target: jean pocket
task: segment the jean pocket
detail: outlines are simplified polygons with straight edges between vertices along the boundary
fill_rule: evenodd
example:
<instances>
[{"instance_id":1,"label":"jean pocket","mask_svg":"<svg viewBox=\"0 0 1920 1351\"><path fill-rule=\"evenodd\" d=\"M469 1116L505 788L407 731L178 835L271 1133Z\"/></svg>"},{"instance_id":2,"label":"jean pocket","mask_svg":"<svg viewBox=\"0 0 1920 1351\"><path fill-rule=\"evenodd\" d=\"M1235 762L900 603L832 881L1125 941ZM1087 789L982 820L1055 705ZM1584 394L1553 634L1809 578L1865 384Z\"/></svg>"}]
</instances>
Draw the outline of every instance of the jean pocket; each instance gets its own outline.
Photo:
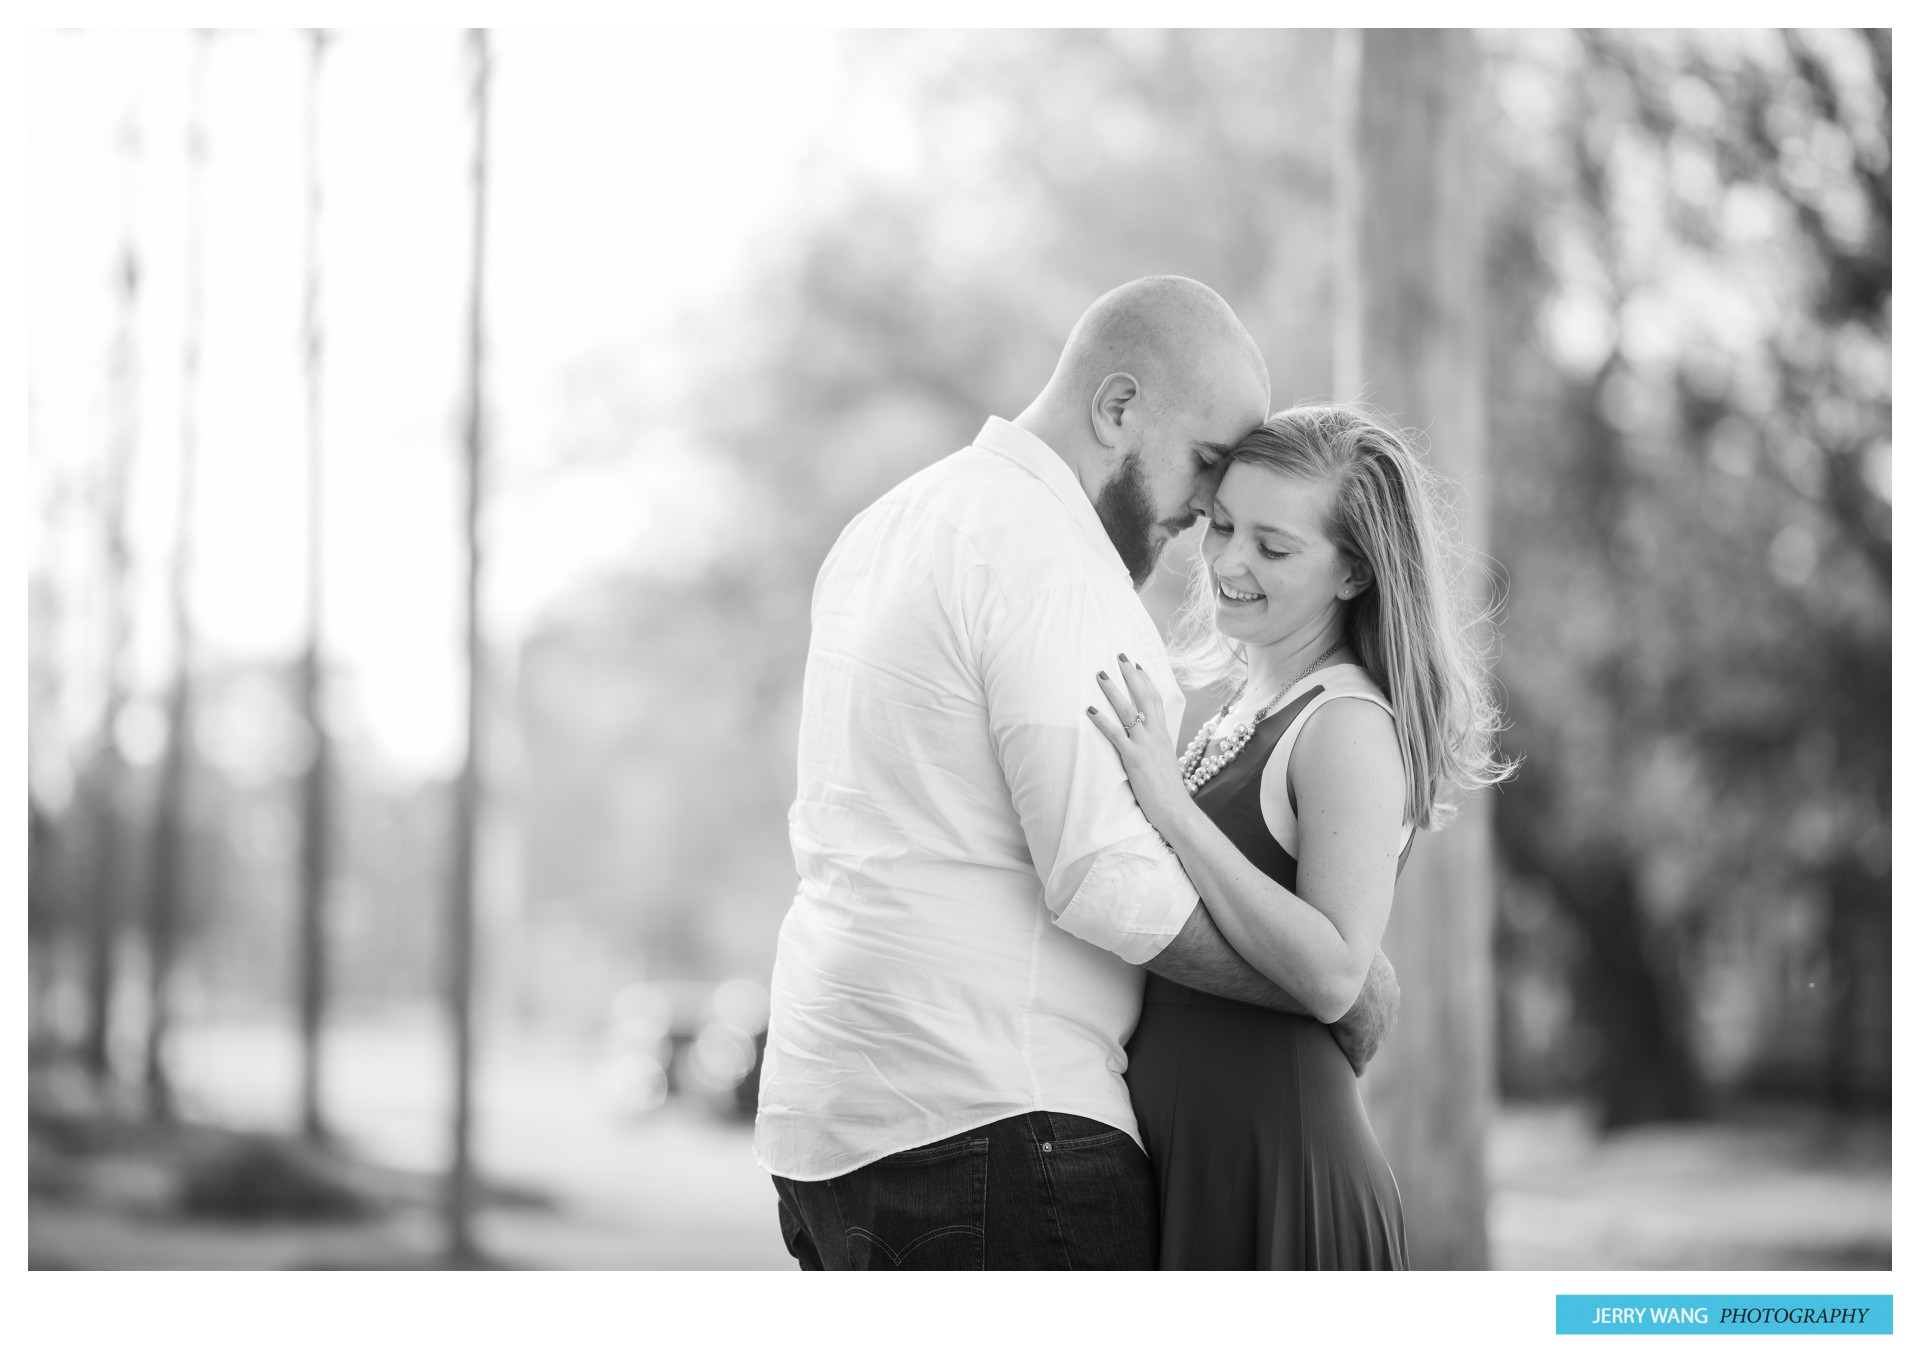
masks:
<instances>
[{"instance_id":1,"label":"jean pocket","mask_svg":"<svg viewBox=\"0 0 1920 1351\"><path fill-rule=\"evenodd\" d=\"M985 1265L985 1214L989 1141L973 1136L891 1156L833 1182L845 1234L849 1267L856 1269L909 1270L983 1269Z\"/></svg>"},{"instance_id":2,"label":"jean pocket","mask_svg":"<svg viewBox=\"0 0 1920 1351\"><path fill-rule=\"evenodd\" d=\"M1101 1134L1054 1139L1041 1155L1052 1213L1067 1243L1073 1266L1078 1269L1151 1269L1157 1265L1158 1235L1158 1200L1152 1163L1127 1132L1108 1128Z\"/></svg>"},{"instance_id":3,"label":"jean pocket","mask_svg":"<svg viewBox=\"0 0 1920 1351\"><path fill-rule=\"evenodd\" d=\"M1050 1112L1048 1117L1052 1130L1052 1145L1055 1150L1070 1151L1115 1148L1123 1141L1132 1144L1132 1136L1126 1131L1090 1118Z\"/></svg>"}]
</instances>

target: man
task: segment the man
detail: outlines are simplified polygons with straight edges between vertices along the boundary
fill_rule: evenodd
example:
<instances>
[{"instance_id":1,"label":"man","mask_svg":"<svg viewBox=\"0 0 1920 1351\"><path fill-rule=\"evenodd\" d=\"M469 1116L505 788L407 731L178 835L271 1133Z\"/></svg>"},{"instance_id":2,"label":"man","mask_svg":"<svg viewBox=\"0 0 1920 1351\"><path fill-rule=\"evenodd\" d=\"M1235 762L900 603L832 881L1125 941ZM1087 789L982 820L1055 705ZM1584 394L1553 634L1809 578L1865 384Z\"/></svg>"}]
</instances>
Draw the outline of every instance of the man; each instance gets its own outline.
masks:
<instances>
[{"instance_id":1,"label":"man","mask_svg":"<svg viewBox=\"0 0 1920 1351\"><path fill-rule=\"evenodd\" d=\"M801 886L780 934L754 1149L774 1177L787 1247L804 1268L1144 1268L1156 1265L1155 1187L1122 1077L1146 968L1196 989L1296 1013L1303 1008L1240 959L1219 934L1173 853L1142 817L1113 754L1081 711L1094 701L1093 672L1129 652L1165 694L1165 727L1178 728L1183 702L1155 628L1137 595L1164 547L1208 505L1212 464L1265 418L1271 391L1259 349L1220 296L1187 278L1153 276L1103 295L1076 324L1048 386L1013 423L991 418L973 444L890 491L844 530L816 581L790 830ZM1358 1067L1371 1055L1398 1002L1385 962L1335 1034Z\"/></svg>"}]
</instances>

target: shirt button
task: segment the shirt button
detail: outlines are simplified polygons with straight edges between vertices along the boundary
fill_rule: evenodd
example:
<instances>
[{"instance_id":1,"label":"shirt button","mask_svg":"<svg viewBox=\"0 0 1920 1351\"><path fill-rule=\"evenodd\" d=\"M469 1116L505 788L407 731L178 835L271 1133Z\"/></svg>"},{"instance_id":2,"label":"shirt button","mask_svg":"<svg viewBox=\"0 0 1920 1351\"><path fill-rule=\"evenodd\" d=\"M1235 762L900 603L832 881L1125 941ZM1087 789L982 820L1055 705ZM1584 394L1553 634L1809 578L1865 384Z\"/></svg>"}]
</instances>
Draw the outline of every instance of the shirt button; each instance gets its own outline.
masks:
<instances>
[{"instance_id":1,"label":"shirt button","mask_svg":"<svg viewBox=\"0 0 1920 1351\"><path fill-rule=\"evenodd\" d=\"M1049 1153L1053 1151L1053 1146L1052 1142L1042 1142L1041 1148L1043 1152Z\"/></svg>"}]
</instances>

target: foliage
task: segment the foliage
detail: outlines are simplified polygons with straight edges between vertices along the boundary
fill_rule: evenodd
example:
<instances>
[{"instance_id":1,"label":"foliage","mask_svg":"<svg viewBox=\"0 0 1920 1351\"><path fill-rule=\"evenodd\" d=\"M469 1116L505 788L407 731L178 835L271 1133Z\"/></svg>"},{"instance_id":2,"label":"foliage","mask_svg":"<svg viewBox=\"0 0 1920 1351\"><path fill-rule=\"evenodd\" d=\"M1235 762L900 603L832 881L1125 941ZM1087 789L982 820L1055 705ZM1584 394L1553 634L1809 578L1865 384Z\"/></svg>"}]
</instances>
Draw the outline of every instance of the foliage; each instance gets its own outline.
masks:
<instances>
[{"instance_id":1,"label":"foliage","mask_svg":"<svg viewBox=\"0 0 1920 1351\"><path fill-rule=\"evenodd\" d=\"M1493 370L1509 373L1495 400L1501 553L1513 579L1502 671L1526 776L1499 803L1499 843L1517 883L1506 894L1504 939L1510 961L1573 975L1581 1023L1601 1034L1598 1073L1614 1121L1685 1113L1699 1106L1700 1076L1781 1073L1844 1090L1887 1091L1885 947L1889 928L1890 686L1890 51L1885 34L1777 35L1587 34L1560 51L1515 46L1499 69L1505 178L1493 251ZM1553 1076L1509 1058L1510 1081Z\"/></svg>"}]
</instances>

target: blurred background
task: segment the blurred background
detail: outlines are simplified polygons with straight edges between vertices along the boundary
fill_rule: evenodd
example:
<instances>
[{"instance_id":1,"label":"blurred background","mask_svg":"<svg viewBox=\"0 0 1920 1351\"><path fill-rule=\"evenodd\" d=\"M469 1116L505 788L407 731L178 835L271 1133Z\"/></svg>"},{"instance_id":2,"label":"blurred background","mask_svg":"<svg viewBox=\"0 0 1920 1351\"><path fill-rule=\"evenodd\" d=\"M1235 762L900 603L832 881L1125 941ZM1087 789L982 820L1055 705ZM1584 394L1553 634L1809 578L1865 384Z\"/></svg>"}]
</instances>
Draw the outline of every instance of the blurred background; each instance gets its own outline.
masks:
<instances>
[{"instance_id":1,"label":"blurred background","mask_svg":"<svg viewBox=\"0 0 1920 1351\"><path fill-rule=\"evenodd\" d=\"M29 889L31 1262L38 1267L414 1266L789 1267L749 1137L774 940L793 890L785 824L812 576L852 513L1038 391L1073 320L1098 293L1143 273L1194 275L1232 302L1266 352L1278 404L1364 392L1335 387L1336 35L1326 32L38 33L30 45ZM1486 1261L1501 1267L1890 1267L1890 80L1886 32L1772 32L1480 33L1472 41L1486 472L1469 484L1504 613L1499 675L1522 773L1491 804L1493 1108L1484 1126ZM1146 600L1163 622L1179 598L1191 538L1172 549Z\"/></svg>"}]
</instances>

